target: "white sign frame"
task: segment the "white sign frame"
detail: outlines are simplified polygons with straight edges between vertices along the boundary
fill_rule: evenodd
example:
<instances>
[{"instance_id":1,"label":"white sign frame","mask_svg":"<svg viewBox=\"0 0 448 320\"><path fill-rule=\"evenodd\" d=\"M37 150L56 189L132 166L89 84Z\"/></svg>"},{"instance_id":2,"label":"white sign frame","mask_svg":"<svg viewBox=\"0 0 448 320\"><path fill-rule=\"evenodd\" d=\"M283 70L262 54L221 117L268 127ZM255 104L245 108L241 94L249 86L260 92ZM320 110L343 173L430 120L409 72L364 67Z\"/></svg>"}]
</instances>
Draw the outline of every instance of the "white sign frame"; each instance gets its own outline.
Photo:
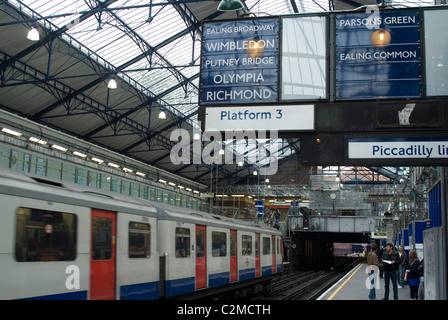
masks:
<instances>
[{"instance_id":1,"label":"white sign frame","mask_svg":"<svg viewBox=\"0 0 448 320\"><path fill-rule=\"evenodd\" d=\"M290 131L313 131L315 128L315 106L311 104L309 105L295 105L259 106L255 107L245 106L219 107L206 107L205 112L205 131L212 130L224 131L229 130L267 130Z\"/></svg>"}]
</instances>

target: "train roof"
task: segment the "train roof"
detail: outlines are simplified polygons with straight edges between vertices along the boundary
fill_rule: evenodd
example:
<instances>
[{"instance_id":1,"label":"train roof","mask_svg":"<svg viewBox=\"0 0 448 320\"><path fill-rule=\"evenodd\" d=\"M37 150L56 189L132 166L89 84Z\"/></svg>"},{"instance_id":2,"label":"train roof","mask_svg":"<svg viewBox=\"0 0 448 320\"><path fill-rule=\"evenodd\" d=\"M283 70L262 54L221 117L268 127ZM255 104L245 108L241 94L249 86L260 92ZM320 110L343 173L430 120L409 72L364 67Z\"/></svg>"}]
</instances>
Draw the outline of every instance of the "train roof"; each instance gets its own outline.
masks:
<instances>
[{"instance_id":1,"label":"train roof","mask_svg":"<svg viewBox=\"0 0 448 320\"><path fill-rule=\"evenodd\" d=\"M210 226L223 227L253 232L257 232L273 234L282 234L277 230L267 226L246 221L175 206L125 195L82 185L53 179L10 169L0 168L0 193L69 204L75 205L79 205L81 201L87 206L100 209L112 211L120 211L155 217L164 220L180 221L197 224L202 224Z\"/></svg>"},{"instance_id":2,"label":"train roof","mask_svg":"<svg viewBox=\"0 0 448 320\"><path fill-rule=\"evenodd\" d=\"M159 208L159 219L166 220L178 221L181 219L186 222L211 226L222 227L247 231L252 232L265 233L281 235L281 232L274 228L268 226L247 221L214 214L207 213L191 209L178 207L172 205L149 201L153 205Z\"/></svg>"},{"instance_id":3,"label":"train roof","mask_svg":"<svg viewBox=\"0 0 448 320\"><path fill-rule=\"evenodd\" d=\"M149 216L156 216L157 212L156 208L140 201L140 199L104 190L94 188L78 184L52 179L45 177L4 168L0 168L0 194L5 194L62 203L74 205L78 205L82 202L86 206L99 209L113 211L122 211Z\"/></svg>"}]
</instances>

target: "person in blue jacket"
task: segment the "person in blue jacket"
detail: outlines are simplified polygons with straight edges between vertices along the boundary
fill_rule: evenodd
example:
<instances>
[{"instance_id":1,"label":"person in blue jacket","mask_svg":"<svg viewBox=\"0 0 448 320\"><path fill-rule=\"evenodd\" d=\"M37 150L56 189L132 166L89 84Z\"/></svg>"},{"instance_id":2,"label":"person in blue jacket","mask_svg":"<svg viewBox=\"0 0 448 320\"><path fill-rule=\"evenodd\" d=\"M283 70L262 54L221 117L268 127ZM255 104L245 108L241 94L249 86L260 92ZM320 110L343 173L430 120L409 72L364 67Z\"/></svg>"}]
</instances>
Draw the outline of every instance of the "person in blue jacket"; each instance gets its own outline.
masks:
<instances>
[{"instance_id":1,"label":"person in blue jacket","mask_svg":"<svg viewBox=\"0 0 448 320\"><path fill-rule=\"evenodd\" d=\"M415 250L411 250L409 254L409 263L406 269L406 274L404 280L408 282L409 283L410 291L410 296L411 300L417 300L418 298L418 290L420 282L420 272L419 268L421 264L418 258L417 254Z\"/></svg>"}]
</instances>

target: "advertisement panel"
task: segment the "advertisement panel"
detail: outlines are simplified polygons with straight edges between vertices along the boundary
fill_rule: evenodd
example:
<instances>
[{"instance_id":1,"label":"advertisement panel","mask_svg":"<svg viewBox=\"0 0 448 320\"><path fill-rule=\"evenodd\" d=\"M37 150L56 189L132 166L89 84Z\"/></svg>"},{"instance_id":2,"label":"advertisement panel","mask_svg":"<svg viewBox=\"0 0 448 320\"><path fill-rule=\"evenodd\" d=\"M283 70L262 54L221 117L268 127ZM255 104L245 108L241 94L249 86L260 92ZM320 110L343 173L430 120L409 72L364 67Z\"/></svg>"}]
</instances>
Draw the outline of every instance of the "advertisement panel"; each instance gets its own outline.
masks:
<instances>
[{"instance_id":1,"label":"advertisement panel","mask_svg":"<svg viewBox=\"0 0 448 320\"><path fill-rule=\"evenodd\" d=\"M339 14L336 19L336 100L374 99L385 98L420 98L422 93L420 32L420 16L417 10L396 11L371 13Z\"/></svg>"},{"instance_id":2,"label":"advertisement panel","mask_svg":"<svg viewBox=\"0 0 448 320\"><path fill-rule=\"evenodd\" d=\"M278 95L278 71L279 23L278 19L251 19L245 20L204 23L202 48L200 105L227 104L241 104L271 102L276 102Z\"/></svg>"}]
</instances>

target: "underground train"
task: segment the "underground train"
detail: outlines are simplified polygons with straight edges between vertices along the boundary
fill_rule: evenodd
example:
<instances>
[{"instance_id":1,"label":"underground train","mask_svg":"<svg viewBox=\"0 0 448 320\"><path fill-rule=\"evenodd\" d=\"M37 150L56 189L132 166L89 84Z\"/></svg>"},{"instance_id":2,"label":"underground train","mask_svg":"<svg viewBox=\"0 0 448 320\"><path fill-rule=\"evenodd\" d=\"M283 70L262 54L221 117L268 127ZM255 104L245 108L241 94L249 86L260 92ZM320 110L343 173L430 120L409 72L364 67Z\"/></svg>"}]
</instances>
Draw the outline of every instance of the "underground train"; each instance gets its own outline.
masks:
<instances>
[{"instance_id":1,"label":"underground train","mask_svg":"<svg viewBox=\"0 0 448 320\"><path fill-rule=\"evenodd\" d=\"M127 196L7 169L0 169L0 299L153 299L181 297L202 290L210 290L270 277L283 270L283 247L281 233L275 229L224 217Z\"/></svg>"}]
</instances>

